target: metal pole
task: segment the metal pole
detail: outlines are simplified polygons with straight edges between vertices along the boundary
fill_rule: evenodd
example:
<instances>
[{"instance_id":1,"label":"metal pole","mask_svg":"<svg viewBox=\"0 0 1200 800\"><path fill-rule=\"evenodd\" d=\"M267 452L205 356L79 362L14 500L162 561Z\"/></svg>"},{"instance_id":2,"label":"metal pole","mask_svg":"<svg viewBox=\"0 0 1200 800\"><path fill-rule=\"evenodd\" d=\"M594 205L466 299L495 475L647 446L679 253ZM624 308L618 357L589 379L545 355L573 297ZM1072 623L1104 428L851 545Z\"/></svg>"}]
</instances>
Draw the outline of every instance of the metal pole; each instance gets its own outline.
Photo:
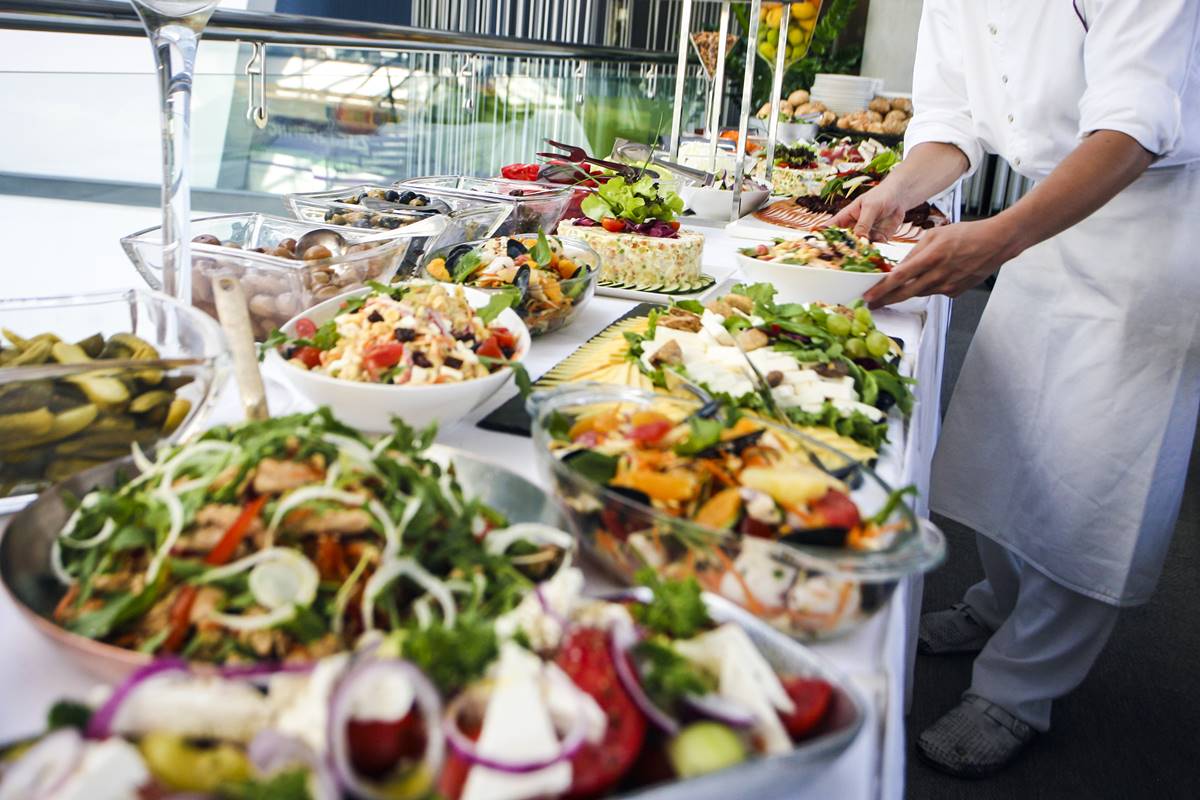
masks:
<instances>
[{"instance_id":1,"label":"metal pole","mask_svg":"<svg viewBox=\"0 0 1200 800\"><path fill-rule=\"evenodd\" d=\"M787 34L790 15L790 6L782 6L783 12L781 16L770 99L770 106L768 128L766 175L766 179L769 184L773 175L775 150L777 141L779 115L778 110L780 106L783 79L785 70L785 59L787 47Z\"/></svg>"},{"instance_id":2,"label":"metal pole","mask_svg":"<svg viewBox=\"0 0 1200 800\"><path fill-rule=\"evenodd\" d=\"M720 122L723 109L725 82L725 63L726 59L725 44L727 40L731 7L730 0L724 0L721 4L717 56L713 81L713 99L707 134L709 138L709 165L711 173L716 171L716 154L719 137Z\"/></svg>"},{"instance_id":3,"label":"metal pole","mask_svg":"<svg viewBox=\"0 0 1200 800\"><path fill-rule=\"evenodd\" d=\"M748 130L748 120L752 95L756 45L761 11L761 0L750 0L750 25L747 34L747 50L737 142L733 197L730 213L732 221L739 220L742 186Z\"/></svg>"},{"instance_id":4,"label":"metal pole","mask_svg":"<svg viewBox=\"0 0 1200 800\"><path fill-rule=\"evenodd\" d=\"M678 46L678 56L676 68L674 97L673 103L671 136L669 146L671 160L677 160L681 138L683 107L683 100L692 7L692 0L682 0Z\"/></svg>"}]
</instances>

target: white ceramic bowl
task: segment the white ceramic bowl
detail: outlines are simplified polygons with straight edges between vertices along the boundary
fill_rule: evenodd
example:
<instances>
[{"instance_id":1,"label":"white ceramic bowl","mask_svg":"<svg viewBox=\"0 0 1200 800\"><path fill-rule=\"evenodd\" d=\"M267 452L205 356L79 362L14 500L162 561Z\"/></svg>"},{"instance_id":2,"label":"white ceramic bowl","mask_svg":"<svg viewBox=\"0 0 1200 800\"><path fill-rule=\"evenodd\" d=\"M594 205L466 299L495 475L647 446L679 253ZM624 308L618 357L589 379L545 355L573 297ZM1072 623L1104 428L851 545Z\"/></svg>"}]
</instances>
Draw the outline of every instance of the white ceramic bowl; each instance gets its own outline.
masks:
<instances>
[{"instance_id":1,"label":"white ceramic bowl","mask_svg":"<svg viewBox=\"0 0 1200 800\"><path fill-rule=\"evenodd\" d=\"M459 420L503 388L511 376L512 370L506 366L484 377L458 383L415 386L367 383L335 378L300 368L288 362L273 348L267 356L277 363L278 370L296 391L315 404L329 406L338 419L351 426L367 432L390 432L392 416L402 417L408 424L419 428L435 421L444 426ZM346 299L364 294L371 290L365 289L344 294L317 305L287 322L281 329L289 336L295 336L295 326L299 319L308 318L318 326L333 317ZM517 345L513 360L522 361L528 353L531 340L526 326L512 309L506 309L495 320L517 336ZM462 287L472 307L487 305L491 295L478 290Z\"/></svg>"},{"instance_id":2,"label":"white ceramic bowl","mask_svg":"<svg viewBox=\"0 0 1200 800\"><path fill-rule=\"evenodd\" d=\"M680 187L679 194L684 203L700 218L728 220L733 205L733 191L707 187ZM767 200L770 191L764 189L743 189L741 196L741 206L739 216L744 216L760 208Z\"/></svg>"},{"instance_id":3,"label":"white ceramic bowl","mask_svg":"<svg viewBox=\"0 0 1200 800\"><path fill-rule=\"evenodd\" d=\"M740 269L749 282L763 282L773 284L777 290L776 300L780 302L848 304L861 298L864 293L882 279L884 273L863 273L797 265L791 265L765 261L750 257L738 252L737 258Z\"/></svg>"}]
</instances>

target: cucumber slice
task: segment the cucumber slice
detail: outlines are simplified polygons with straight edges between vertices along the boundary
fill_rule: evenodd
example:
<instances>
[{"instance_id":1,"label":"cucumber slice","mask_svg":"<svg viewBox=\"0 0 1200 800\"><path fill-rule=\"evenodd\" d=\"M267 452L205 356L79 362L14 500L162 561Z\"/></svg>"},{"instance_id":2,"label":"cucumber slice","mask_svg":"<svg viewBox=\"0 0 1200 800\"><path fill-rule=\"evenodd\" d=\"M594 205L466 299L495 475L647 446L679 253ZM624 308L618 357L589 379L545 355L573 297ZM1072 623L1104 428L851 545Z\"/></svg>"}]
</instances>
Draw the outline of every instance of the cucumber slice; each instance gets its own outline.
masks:
<instances>
[{"instance_id":1,"label":"cucumber slice","mask_svg":"<svg viewBox=\"0 0 1200 800\"><path fill-rule=\"evenodd\" d=\"M742 762L747 756L745 745L740 737L730 727L714 722L706 721L692 724L686 727L668 744L667 753L673 768L680 777L685 779L722 770Z\"/></svg>"}]
</instances>

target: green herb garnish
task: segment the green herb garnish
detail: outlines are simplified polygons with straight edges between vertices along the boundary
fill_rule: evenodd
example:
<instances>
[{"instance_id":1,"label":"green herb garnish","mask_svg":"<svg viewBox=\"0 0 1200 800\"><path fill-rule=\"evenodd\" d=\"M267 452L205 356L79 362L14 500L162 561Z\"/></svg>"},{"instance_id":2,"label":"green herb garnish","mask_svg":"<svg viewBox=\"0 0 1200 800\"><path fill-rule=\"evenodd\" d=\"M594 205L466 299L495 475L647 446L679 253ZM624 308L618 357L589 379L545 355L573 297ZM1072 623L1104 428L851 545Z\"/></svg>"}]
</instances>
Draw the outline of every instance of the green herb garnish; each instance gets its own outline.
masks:
<instances>
[{"instance_id":1,"label":"green herb garnish","mask_svg":"<svg viewBox=\"0 0 1200 800\"><path fill-rule=\"evenodd\" d=\"M635 582L652 590L652 598L649 603L632 605L631 612L639 623L656 632L673 638L688 639L713 625L702 597L701 589L695 578L690 577L685 580L667 580L660 577L653 569L647 567L639 570L635 575Z\"/></svg>"}]
</instances>

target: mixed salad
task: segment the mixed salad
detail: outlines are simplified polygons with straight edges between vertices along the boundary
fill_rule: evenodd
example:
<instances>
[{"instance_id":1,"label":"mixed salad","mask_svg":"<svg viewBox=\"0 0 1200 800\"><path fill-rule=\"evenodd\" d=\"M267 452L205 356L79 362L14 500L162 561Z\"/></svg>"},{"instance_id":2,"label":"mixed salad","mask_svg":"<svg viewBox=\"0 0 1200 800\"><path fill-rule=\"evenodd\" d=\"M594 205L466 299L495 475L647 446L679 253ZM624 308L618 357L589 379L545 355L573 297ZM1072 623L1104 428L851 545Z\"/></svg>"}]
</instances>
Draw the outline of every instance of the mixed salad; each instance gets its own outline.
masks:
<instances>
[{"instance_id":1,"label":"mixed salad","mask_svg":"<svg viewBox=\"0 0 1200 800\"><path fill-rule=\"evenodd\" d=\"M467 381L491 374L517 356L518 336L494 320L517 299L508 293L495 294L483 308L473 308L460 287L431 282L416 281L390 286L372 283L368 292L345 301L334 317L319 325L304 317L295 324L295 337L276 330L263 345L264 349L276 347L290 365L349 381L403 385L426 385Z\"/></svg>"},{"instance_id":2,"label":"mixed salad","mask_svg":"<svg viewBox=\"0 0 1200 800\"><path fill-rule=\"evenodd\" d=\"M593 402L557 411L546 423L547 447L558 462L555 472L568 505L583 516L583 525L599 555L627 575L644 563L671 579L695 578L703 587L736 602L763 619L797 633L826 633L836 630L864 610L858 582L804 569L781 555L781 545L872 552L889 549L912 520L899 509L907 489L889 493L869 516L850 495L857 473L853 467L840 474L823 467L808 444L792 434L714 402L703 406L666 397L644 402Z\"/></svg>"},{"instance_id":3,"label":"mixed salad","mask_svg":"<svg viewBox=\"0 0 1200 800\"><path fill-rule=\"evenodd\" d=\"M441 254L435 253L425 265L426 274L439 281L464 284L480 289L513 291L516 295L515 307L533 336L558 329L571 320L588 297L595 278L594 255L583 243L571 243L573 258L562 240L539 231L537 236L500 236L478 244L471 243L456 245Z\"/></svg>"},{"instance_id":4,"label":"mixed salad","mask_svg":"<svg viewBox=\"0 0 1200 800\"><path fill-rule=\"evenodd\" d=\"M364 636L356 650L300 664L198 673L178 658L157 659L118 687L97 707L62 702L50 713L53 733L0 762L0 798L160 797L176 791L217 798L416 800L434 796L451 800L533 800L537 798L593 798L673 779L685 779L728 768L754 757L784 754L829 727L837 697L831 684L773 651L769 659L733 617L718 621L695 581L671 581L644 574L648 589L609 601L582 596L583 574L563 556L548 564L537 545L570 544L567 534L549 528L532 537L516 526L456 537L451 545L427 535L423 543L451 555L463 568L454 578L437 578L416 563L395 575L379 619L397 613L402 597L415 610L424 599L427 609L383 635ZM541 567L545 578L534 586L518 570ZM487 562L505 565L494 573Z\"/></svg>"},{"instance_id":5,"label":"mixed salad","mask_svg":"<svg viewBox=\"0 0 1200 800\"><path fill-rule=\"evenodd\" d=\"M872 460L887 439L888 413L893 407L906 416L912 409L911 379L900 374L898 344L875 327L870 311L860 303L855 307L775 303L775 289L768 284L737 285L724 297L709 302L681 301L664 310L652 310L645 333L627 333L628 355L658 387L670 388L669 373L676 373L739 408L769 414L772 405L809 435L824 427L842 437L835 445L857 459ZM749 358L771 389L771 398L764 398L746 363Z\"/></svg>"},{"instance_id":6,"label":"mixed salad","mask_svg":"<svg viewBox=\"0 0 1200 800\"><path fill-rule=\"evenodd\" d=\"M416 630L439 610L445 620L509 611L540 574L534 567L562 557L565 538L528 526L508 529L499 513L464 495L453 476L423 454L434 431L418 434L397 420L394 432L373 444L323 411L213 429L187 445L162 451L154 462L134 450L141 474L116 488L96 490L83 497L53 544L51 563L66 590L53 616L60 625L83 636L145 653L219 663L306 661L350 648L365 630ZM549 547L543 558L517 562L505 554L518 541L533 542L525 557ZM458 656L446 656L445 669L461 665Z\"/></svg>"},{"instance_id":7,"label":"mixed salad","mask_svg":"<svg viewBox=\"0 0 1200 800\"><path fill-rule=\"evenodd\" d=\"M650 175L644 175L635 181L630 181L619 175L601 184L582 203L584 218L575 220L573 224L584 227L599 226L612 233L631 232L659 238L677 238L680 225L676 218L684 209L684 203L676 193L663 190L658 182Z\"/></svg>"},{"instance_id":8,"label":"mixed salad","mask_svg":"<svg viewBox=\"0 0 1200 800\"><path fill-rule=\"evenodd\" d=\"M847 228L829 227L794 238L776 238L771 245L763 244L739 249L739 253L750 258L778 264L803 266L851 272L872 273L886 273L893 269L894 263L882 255L869 239L857 236Z\"/></svg>"}]
</instances>

